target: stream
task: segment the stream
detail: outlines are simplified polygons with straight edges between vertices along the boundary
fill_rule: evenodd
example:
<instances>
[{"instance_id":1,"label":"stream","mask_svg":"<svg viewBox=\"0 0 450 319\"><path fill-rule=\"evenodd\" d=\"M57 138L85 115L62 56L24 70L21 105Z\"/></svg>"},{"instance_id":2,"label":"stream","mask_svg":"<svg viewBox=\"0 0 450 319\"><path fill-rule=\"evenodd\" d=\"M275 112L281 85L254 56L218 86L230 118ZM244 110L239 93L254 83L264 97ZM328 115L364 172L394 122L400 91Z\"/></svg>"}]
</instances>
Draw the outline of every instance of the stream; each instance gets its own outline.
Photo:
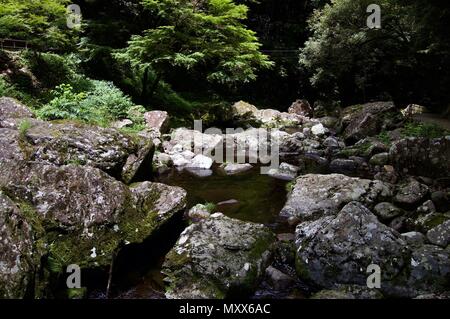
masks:
<instances>
[{"instance_id":1,"label":"stream","mask_svg":"<svg viewBox=\"0 0 450 319\"><path fill-rule=\"evenodd\" d=\"M212 176L200 177L186 170L180 171L174 169L158 178L154 181L184 188L187 192L188 209L199 203L216 203L216 211L235 219L264 224L276 233L294 232L285 221L279 217L279 213L285 203L287 194L286 187L287 181L278 180L266 175L260 174L260 168L256 166L252 169L239 175L229 176L225 175L218 166L214 166ZM180 234L188 224L187 220L182 216L181 215L141 245L130 245L124 248L117 258L114 268L112 298L135 299L145 299L164 298L164 285L161 270L164 257L176 243ZM104 294L94 290L90 294L90 298L105 298Z\"/></svg>"}]
</instances>

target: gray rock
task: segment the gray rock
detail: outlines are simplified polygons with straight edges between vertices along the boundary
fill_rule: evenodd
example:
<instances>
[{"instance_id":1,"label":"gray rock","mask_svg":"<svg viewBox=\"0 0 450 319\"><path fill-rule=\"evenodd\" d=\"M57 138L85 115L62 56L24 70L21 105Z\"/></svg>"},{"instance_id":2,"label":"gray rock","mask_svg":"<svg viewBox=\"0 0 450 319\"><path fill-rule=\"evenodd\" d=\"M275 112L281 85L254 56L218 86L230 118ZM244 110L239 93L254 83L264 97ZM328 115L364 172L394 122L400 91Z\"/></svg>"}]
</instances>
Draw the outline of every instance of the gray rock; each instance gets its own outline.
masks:
<instances>
[{"instance_id":1,"label":"gray rock","mask_svg":"<svg viewBox=\"0 0 450 319\"><path fill-rule=\"evenodd\" d=\"M15 118L33 118L34 116L32 112L29 108L22 104L18 101L12 98L6 97L0 97L0 122L4 120Z\"/></svg>"},{"instance_id":2,"label":"gray rock","mask_svg":"<svg viewBox=\"0 0 450 319\"><path fill-rule=\"evenodd\" d=\"M447 160L450 158L450 136L434 139L422 138L411 138L403 139L393 144L389 152L390 154L390 160L399 172L405 172L410 175L432 177L436 178L446 176L450 176L450 161Z\"/></svg>"},{"instance_id":3,"label":"gray rock","mask_svg":"<svg viewBox=\"0 0 450 319\"><path fill-rule=\"evenodd\" d=\"M185 298L220 298L241 295L252 291L264 274L267 267L275 237L267 228L262 225L244 222L228 218L221 214L216 213L206 220L193 224L184 230L175 246L166 257L163 267L163 272L166 276L165 280L168 284L165 297L172 299Z\"/></svg>"},{"instance_id":4,"label":"gray rock","mask_svg":"<svg viewBox=\"0 0 450 319\"><path fill-rule=\"evenodd\" d=\"M132 190L95 167L70 165L58 167L53 165L17 163L0 161L0 188L6 191L13 201L26 203L32 212L35 227L52 233L48 248L49 254L61 266L74 263L83 268L109 265L113 254L122 242L138 243L146 238L163 223L185 207L186 192L180 188L147 182L135 185Z\"/></svg>"},{"instance_id":5,"label":"gray rock","mask_svg":"<svg viewBox=\"0 0 450 319\"><path fill-rule=\"evenodd\" d=\"M416 210L418 214L426 214L435 213L436 211L436 209L434 203L430 200L429 200L425 202L420 206Z\"/></svg>"},{"instance_id":6,"label":"gray rock","mask_svg":"<svg viewBox=\"0 0 450 319\"><path fill-rule=\"evenodd\" d=\"M445 212L450 211L450 196L449 194L442 191L436 191L431 194L431 198L438 212Z\"/></svg>"},{"instance_id":7,"label":"gray rock","mask_svg":"<svg viewBox=\"0 0 450 319\"><path fill-rule=\"evenodd\" d=\"M400 209L391 203L386 202L383 202L379 203L375 206L373 211L375 215L377 215L381 221L387 221L399 216L403 214L404 212Z\"/></svg>"},{"instance_id":8,"label":"gray rock","mask_svg":"<svg viewBox=\"0 0 450 319\"><path fill-rule=\"evenodd\" d=\"M20 299L25 297L27 289L32 287L34 283L33 279L35 270L39 264L41 256L44 253L38 249L39 243L35 232L26 217L26 212L22 212L20 208L9 198L0 191L0 299L8 299L15 298Z\"/></svg>"},{"instance_id":9,"label":"gray rock","mask_svg":"<svg viewBox=\"0 0 450 319\"><path fill-rule=\"evenodd\" d=\"M324 216L337 214L344 205L353 201L357 201L361 202L369 207L373 207L376 203L392 196L392 192L390 186L379 181L373 181L365 179L354 178L339 174L323 175L310 174L299 177L296 181L291 193L289 194L287 202L280 214L286 217L296 216L302 220L317 219Z\"/></svg>"},{"instance_id":10,"label":"gray rock","mask_svg":"<svg viewBox=\"0 0 450 319\"><path fill-rule=\"evenodd\" d=\"M409 285L417 291L434 292L444 292L448 290L450 269L450 256L449 251L433 245L425 245L415 250L414 250L411 257Z\"/></svg>"},{"instance_id":11,"label":"gray rock","mask_svg":"<svg viewBox=\"0 0 450 319\"><path fill-rule=\"evenodd\" d=\"M225 163L227 164L223 164L222 167L224 171L227 175L234 175L239 174L250 170L254 167L250 164L241 164Z\"/></svg>"},{"instance_id":12,"label":"gray rock","mask_svg":"<svg viewBox=\"0 0 450 319\"><path fill-rule=\"evenodd\" d=\"M323 145L327 147L334 148L338 148L340 147L339 142L335 137L329 136L331 137L327 137L323 142Z\"/></svg>"},{"instance_id":13,"label":"gray rock","mask_svg":"<svg viewBox=\"0 0 450 319\"><path fill-rule=\"evenodd\" d=\"M406 242L400 238L396 232L379 222L376 217L368 209L358 202L350 202L335 216L326 216L315 221L299 224L296 229L297 263L297 271L300 277L324 288L332 288L334 284L347 284L366 285L367 275L366 270L369 265L378 264L382 270L381 275L383 284L395 279L409 262L409 252Z\"/></svg>"},{"instance_id":14,"label":"gray rock","mask_svg":"<svg viewBox=\"0 0 450 319\"><path fill-rule=\"evenodd\" d=\"M429 188L425 185L421 184L415 180L411 180L404 184L399 186L398 190L394 198L394 200L398 205L410 208L415 206L422 202L429 193Z\"/></svg>"},{"instance_id":15,"label":"gray rock","mask_svg":"<svg viewBox=\"0 0 450 319\"><path fill-rule=\"evenodd\" d=\"M316 136L320 136L324 135L329 131L322 125L324 124L320 123L313 126L312 125L311 132Z\"/></svg>"},{"instance_id":16,"label":"gray rock","mask_svg":"<svg viewBox=\"0 0 450 319\"><path fill-rule=\"evenodd\" d=\"M134 125L132 124L134 123L130 120L129 119L125 119L111 123L111 127L118 129L120 129Z\"/></svg>"},{"instance_id":17,"label":"gray rock","mask_svg":"<svg viewBox=\"0 0 450 319\"><path fill-rule=\"evenodd\" d=\"M206 205L201 204L197 204L189 210L188 215L189 218L195 221L197 221L202 219L206 219L210 217L211 215L211 213Z\"/></svg>"},{"instance_id":18,"label":"gray rock","mask_svg":"<svg viewBox=\"0 0 450 319\"><path fill-rule=\"evenodd\" d=\"M425 237L422 233L413 231L411 232L409 232L401 234L402 238L411 246L422 246L425 242L426 238Z\"/></svg>"},{"instance_id":19,"label":"gray rock","mask_svg":"<svg viewBox=\"0 0 450 319\"><path fill-rule=\"evenodd\" d=\"M358 169L358 165L354 160L346 159L334 159L330 164L330 172L335 173L347 175L355 175Z\"/></svg>"},{"instance_id":20,"label":"gray rock","mask_svg":"<svg viewBox=\"0 0 450 319\"><path fill-rule=\"evenodd\" d=\"M212 167L213 163L213 160L209 157L199 154L200 155L196 155L186 166L186 168L193 169L199 169L208 170Z\"/></svg>"},{"instance_id":21,"label":"gray rock","mask_svg":"<svg viewBox=\"0 0 450 319\"><path fill-rule=\"evenodd\" d=\"M268 175L272 177L277 179L286 180L290 181L295 179L298 175L299 167L286 163L281 163L278 169L270 169L268 173Z\"/></svg>"},{"instance_id":22,"label":"gray rock","mask_svg":"<svg viewBox=\"0 0 450 319\"><path fill-rule=\"evenodd\" d=\"M370 164L376 166L383 166L389 163L389 153L380 153L372 156L369 161Z\"/></svg>"},{"instance_id":23,"label":"gray rock","mask_svg":"<svg viewBox=\"0 0 450 319\"><path fill-rule=\"evenodd\" d=\"M376 102L360 105L352 106L344 109L343 112L342 120L346 127L343 134L347 142L355 142L369 136L373 136L379 133L383 129L391 128L394 120L395 121L396 117L401 116L396 110L394 104L391 102Z\"/></svg>"},{"instance_id":24,"label":"gray rock","mask_svg":"<svg viewBox=\"0 0 450 319\"><path fill-rule=\"evenodd\" d=\"M418 217L414 222L415 227L424 233L426 233L433 228L438 226L448 220L450 220L450 215L448 214L436 213L432 213L424 215Z\"/></svg>"},{"instance_id":25,"label":"gray rock","mask_svg":"<svg viewBox=\"0 0 450 319\"><path fill-rule=\"evenodd\" d=\"M445 248L450 242L450 220L448 220L433 228L427 232L427 237L430 242L431 243Z\"/></svg>"},{"instance_id":26,"label":"gray rock","mask_svg":"<svg viewBox=\"0 0 450 319\"><path fill-rule=\"evenodd\" d=\"M389 223L389 227L390 227L396 231L399 232L406 230L407 220L407 218L403 216L400 216L395 218Z\"/></svg>"},{"instance_id":27,"label":"gray rock","mask_svg":"<svg viewBox=\"0 0 450 319\"><path fill-rule=\"evenodd\" d=\"M0 160L15 154L18 160L24 160L51 164L60 166L69 164L86 165L96 167L115 177L123 180L128 184L140 175L150 172L151 163L154 148L152 142L137 138L132 138L114 129L108 129L76 123L55 124L50 122L37 122L32 124L24 133L10 129L0 129L0 144L5 146L5 154L0 154Z\"/></svg>"},{"instance_id":28,"label":"gray rock","mask_svg":"<svg viewBox=\"0 0 450 319\"><path fill-rule=\"evenodd\" d=\"M208 156L214 151L223 149L223 136L219 134L207 134L197 131L184 128L178 128L172 132L170 137L170 141L164 145L165 149L164 151L170 155L183 152L184 151L190 151L197 155L200 154Z\"/></svg>"},{"instance_id":29,"label":"gray rock","mask_svg":"<svg viewBox=\"0 0 450 319\"><path fill-rule=\"evenodd\" d=\"M161 133L165 133L168 131L169 127L169 116L167 112L163 111L152 111L144 113L144 117L147 126L151 129L155 129L157 131Z\"/></svg>"},{"instance_id":30,"label":"gray rock","mask_svg":"<svg viewBox=\"0 0 450 319\"><path fill-rule=\"evenodd\" d=\"M293 278L285 274L279 270L271 266L269 266L266 270L266 275L270 284L271 284L274 289L279 290L285 290L292 286L295 282Z\"/></svg>"}]
</instances>

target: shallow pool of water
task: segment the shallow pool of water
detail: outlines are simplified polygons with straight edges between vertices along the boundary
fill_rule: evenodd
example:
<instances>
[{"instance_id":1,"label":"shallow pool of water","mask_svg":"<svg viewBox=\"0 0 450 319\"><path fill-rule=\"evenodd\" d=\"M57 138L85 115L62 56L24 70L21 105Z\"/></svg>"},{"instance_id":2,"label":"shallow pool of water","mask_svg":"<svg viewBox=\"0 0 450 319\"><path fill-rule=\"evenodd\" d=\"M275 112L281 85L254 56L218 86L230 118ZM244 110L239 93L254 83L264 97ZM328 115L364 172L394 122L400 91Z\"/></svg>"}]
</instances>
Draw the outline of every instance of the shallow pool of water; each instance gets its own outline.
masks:
<instances>
[{"instance_id":1,"label":"shallow pool of water","mask_svg":"<svg viewBox=\"0 0 450 319\"><path fill-rule=\"evenodd\" d=\"M206 177L199 177L187 171L183 171L179 172L174 170L167 174L158 178L158 181L173 186L178 186L184 188L188 194L188 208L200 203L213 203L217 205L216 211L221 212L230 217L240 220L264 224L271 228L276 233L284 232L289 230L286 221L279 218L279 213L286 201L287 192L286 187L287 182L282 180L275 179L267 175L260 174L260 167L255 167L249 171L235 176L227 176L217 166L213 170L213 175Z\"/></svg>"}]
</instances>

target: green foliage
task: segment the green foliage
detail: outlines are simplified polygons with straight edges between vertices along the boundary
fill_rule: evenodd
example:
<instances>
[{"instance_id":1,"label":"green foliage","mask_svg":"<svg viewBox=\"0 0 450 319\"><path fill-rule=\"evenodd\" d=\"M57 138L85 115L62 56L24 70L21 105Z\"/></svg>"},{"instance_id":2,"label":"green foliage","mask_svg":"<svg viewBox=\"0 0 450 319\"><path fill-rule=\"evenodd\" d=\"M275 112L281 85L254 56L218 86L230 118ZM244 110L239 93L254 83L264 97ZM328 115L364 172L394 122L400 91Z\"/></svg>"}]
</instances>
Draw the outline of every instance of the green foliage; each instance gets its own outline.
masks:
<instances>
[{"instance_id":1,"label":"green foliage","mask_svg":"<svg viewBox=\"0 0 450 319\"><path fill-rule=\"evenodd\" d=\"M15 97L17 97L18 93L15 88L14 85L10 84L3 76L0 76L0 96Z\"/></svg>"},{"instance_id":2,"label":"green foliage","mask_svg":"<svg viewBox=\"0 0 450 319\"><path fill-rule=\"evenodd\" d=\"M89 123L105 126L115 120L131 117L138 125L142 120L142 114L145 110L141 107L135 106L132 101L110 82L91 80L91 86L87 92L76 92L70 84L64 84L57 86L52 93L53 98L49 103L45 105L37 112L39 117L48 120L66 119L73 120L80 120Z\"/></svg>"},{"instance_id":3,"label":"green foliage","mask_svg":"<svg viewBox=\"0 0 450 319\"><path fill-rule=\"evenodd\" d=\"M206 78L210 81L225 84L235 84L241 82L246 82L256 79L256 70L261 67L268 68L272 65L267 56L259 52L260 45L254 32L245 28L241 21L247 18L247 7L243 5L237 5L231 0L206 0L200 1L180 0L143 0L144 7L159 17L162 22L158 27L146 30L143 35L137 35L133 36L126 50L116 55L119 59L131 61L134 65L148 66L160 74L164 74L177 67L189 70L206 70Z\"/></svg>"},{"instance_id":4,"label":"green foliage","mask_svg":"<svg viewBox=\"0 0 450 319\"><path fill-rule=\"evenodd\" d=\"M376 137L382 142L382 143L388 146L391 144L391 138L388 133L389 132L383 131Z\"/></svg>"},{"instance_id":5,"label":"green foliage","mask_svg":"<svg viewBox=\"0 0 450 319\"><path fill-rule=\"evenodd\" d=\"M31 123L27 120L22 120L19 125L18 132L19 130L19 137L21 140L25 140L26 139L26 135L28 131L31 127Z\"/></svg>"},{"instance_id":6,"label":"green foliage","mask_svg":"<svg viewBox=\"0 0 450 319\"><path fill-rule=\"evenodd\" d=\"M369 13L365 12L372 0L333 0L321 10L316 10L308 22L312 35L301 50L300 64L311 73L311 84L326 97L336 100L346 98L353 103L357 100L379 99L390 96L402 104L417 103L439 107L447 105L450 95L446 87L450 86L450 75L445 71L450 65L450 43L443 39L448 38L450 11L449 7L434 1L419 0L415 1L395 0L383 0L376 2L381 8L381 29L369 29L365 23Z\"/></svg>"},{"instance_id":7,"label":"green foliage","mask_svg":"<svg viewBox=\"0 0 450 319\"><path fill-rule=\"evenodd\" d=\"M71 54L65 56L52 53L42 53L36 54L30 51L26 51L23 55L24 63L37 78L42 85L47 88L52 88L63 83L66 83L72 80L76 77L78 66L76 60L75 55Z\"/></svg>"},{"instance_id":8,"label":"green foliage","mask_svg":"<svg viewBox=\"0 0 450 319\"><path fill-rule=\"evenodd\" d=\"M32 48L36 50L61 49L66 48L74 44L73 40L76 31L72 30L67 27L67 15L66 6L71 2L67 0L2 0L0 8L0 38L16 39L29 41Z\"/></svg>"},{"instance_id":9,"label":"green foliage","mask_svg":"<svg viewBox=\"0 0 450 319\"><path fill-rule=\"evenodd\" d=\"M406 123L404 129L403 127L402 133L403 137L417 137L436 138L444 136L450 133L444 129L434 124L422 123L412 121L407 123Z\"/></svg>"},{"instance_id":10,"label":"green foliage","mask_svg":"<svg viewBox=\"0 0 450 319\"><path fill-rule=\"evenodd\" d=\"M292 191L294 188L296 181L295 180L288 182L285 186L285 188L288 193L292 192Z\"/></svg>"},{"instance_id":11,"label":"green foliage","mask_svg":"<svg viewBox=\"0 0 450 319\"><path fill-rule=\"evenodd\" d=\"M215 204L211 202L206 202L204 206L206 210L210 213L214 213L215 212L217 207L216 204Z\"/></svg>"}]
</instances>

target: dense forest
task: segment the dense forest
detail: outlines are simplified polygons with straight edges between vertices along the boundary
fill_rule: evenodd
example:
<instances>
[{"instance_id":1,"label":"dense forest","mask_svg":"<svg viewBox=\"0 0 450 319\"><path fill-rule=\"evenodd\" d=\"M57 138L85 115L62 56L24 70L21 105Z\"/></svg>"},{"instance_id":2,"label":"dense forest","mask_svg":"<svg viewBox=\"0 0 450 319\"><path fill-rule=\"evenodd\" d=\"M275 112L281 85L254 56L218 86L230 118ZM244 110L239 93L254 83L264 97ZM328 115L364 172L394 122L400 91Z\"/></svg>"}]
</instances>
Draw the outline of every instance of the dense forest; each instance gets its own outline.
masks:
<instances>
[{"instance_id":1,"label":"dense forest","mask_svg":"<svg viewBox=\"0 0 450 319\"><path fill-rule=\"evenodd\" d=\"M395 298L450 299L450 4L444 0L307 0L0 0L0 298L164 299L231 298L275 299L372 299Z\"/></svg>"},{"instance_id":2,"label":"dense forest","mask_svg":"<svg viewBox=\"0 0 450 319\"><path fill-rule=\"evenodd\" d=\"M131 103L141 105L146 109L165 109L178 112L182 118L189 118L191 114L206 114L215 119L223 106L241 99L284 111L296 98L304 98L330 108L378 100L394 100L400 107L413 103L424 105L437 112L445 112L449 103L449 9L446 1L382 1L382 29L370 29L365 26L369 1L318 1L162 1L73 1L81 7L81 27L67 28L66 1L2 1L0 38L28 41L29 49L12 56L2 55L1 92L9 90L31 101L38 108L43 105L42 115L47 118L74 116L70 114L58 114L58 99L76 99L95 91L103 91L105 104L113 104L109 92L123 103L116 112L126 112ZM85 119L96 122L101 120L84 113ZM90 110L87 100L86 113Z\"/></svg>"}]
</instances>

